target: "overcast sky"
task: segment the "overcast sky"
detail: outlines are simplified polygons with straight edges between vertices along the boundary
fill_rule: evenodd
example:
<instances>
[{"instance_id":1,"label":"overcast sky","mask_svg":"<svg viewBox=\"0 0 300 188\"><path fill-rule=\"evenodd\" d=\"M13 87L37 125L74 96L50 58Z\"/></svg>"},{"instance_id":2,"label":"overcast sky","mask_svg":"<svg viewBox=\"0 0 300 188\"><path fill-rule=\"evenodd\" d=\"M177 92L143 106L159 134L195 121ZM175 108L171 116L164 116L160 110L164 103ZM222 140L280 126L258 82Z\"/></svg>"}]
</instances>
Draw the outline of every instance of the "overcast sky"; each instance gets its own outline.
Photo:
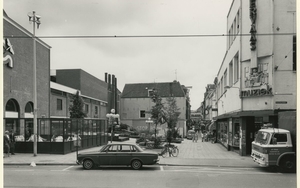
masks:
<instances>
[{"instance_id":1,"label":"overcast sky","mask_svg":"<svg viewBox=\"0 0 300 188\"><path fill-rule=\"evenodd\" d=\"M148 37L104 38L100 37L82 38L63 38L67 36L143 36L148 35L152 36L173 35L217 35L226 34L226 19L232 0L41 0L4 0L3 7L9 17L31 32L33 25L29 23L27 14L35 10L37 14L41 16L42 23L36 32L36 36L55 36L59 38L41 38L51 47L51 69L75 69L79 68L104 81L105 72L117 76L118 88L122 93L125 83L132 83L171 82L175 80L186 86L192 86L190 94L192 110L197 110L204 98L204 94L207 84L212 84L217 74L226 50L226 37L220 36L186 37Z\"/></svg>"}]
</instances>

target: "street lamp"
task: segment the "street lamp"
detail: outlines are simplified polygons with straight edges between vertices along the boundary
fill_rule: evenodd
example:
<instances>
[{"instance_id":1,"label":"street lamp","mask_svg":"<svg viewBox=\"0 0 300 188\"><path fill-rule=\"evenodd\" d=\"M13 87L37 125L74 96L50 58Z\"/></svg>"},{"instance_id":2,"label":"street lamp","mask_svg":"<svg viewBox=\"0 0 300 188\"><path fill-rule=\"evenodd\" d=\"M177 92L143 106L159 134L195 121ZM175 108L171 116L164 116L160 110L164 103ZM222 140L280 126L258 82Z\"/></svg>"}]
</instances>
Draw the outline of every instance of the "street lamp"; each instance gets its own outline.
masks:
<instances>
[{"instance_id":1,"label":"street lamp","mask_svg":"<svg viewBox=\"0 0 300 188\"><path fill-rule=\"evenodd\" d=\"M153 124L153 122L150 117L144 122L148 123L148 131L150 134L150 126L152 122Z\"/></svg>"},{"instance_id":2,"label":"street lamp","mask_svg":"<svg viewBox=\"0 0 300 188\"><path fill-rule=\"evenodd\" d=\"M37 156L37 90L36 71L36 44L35 27L36 23L38 29L40 24L41 24L40 20L41 16L35 14L35 11L31 12L33 13L28 13L29 21L33 23L33 60L34 58L33 65L33 84L34 82L33 90L34 108L34 114L33 112L34 117L33 126L34 132L33 130L34 136L34 147L33 145L34 152L34 156Z\"/></svg>"},{"instance_id":3,"label":"street lamp","mask_svg":"<svg viewBox=\"0 0 300 188\"><path fill-rule=\"evenodd\" d=\"M116 123L116 126L119 122L120 124L120 121L119 114L115 114L115 109L111 109L111 113L107 114L106 115L107 119L108 117L108 124L110 125L111 129L111 142L112 144L113 136L113 129Z\"/></svg>"}]
</instances>

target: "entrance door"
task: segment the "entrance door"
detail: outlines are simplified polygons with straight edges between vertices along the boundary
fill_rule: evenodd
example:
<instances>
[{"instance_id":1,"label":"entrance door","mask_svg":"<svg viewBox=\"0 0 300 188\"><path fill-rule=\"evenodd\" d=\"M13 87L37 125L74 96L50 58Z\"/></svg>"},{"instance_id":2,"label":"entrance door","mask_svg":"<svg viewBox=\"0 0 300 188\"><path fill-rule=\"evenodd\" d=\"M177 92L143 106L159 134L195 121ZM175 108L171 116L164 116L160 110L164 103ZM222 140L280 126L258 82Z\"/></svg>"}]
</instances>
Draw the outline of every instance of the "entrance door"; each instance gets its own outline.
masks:
<instances>
[{"instance_id":1,"label":"entrance door","mask_svg":"<svg viewBox=\"0 0 300 188\"><path fill-rule=\"evenodd\" d=\"M255 131L255 117L246 117L246 155L250 155L251 154L252 146L252 141L254 141Z\"/></svg>"}]
</instances>

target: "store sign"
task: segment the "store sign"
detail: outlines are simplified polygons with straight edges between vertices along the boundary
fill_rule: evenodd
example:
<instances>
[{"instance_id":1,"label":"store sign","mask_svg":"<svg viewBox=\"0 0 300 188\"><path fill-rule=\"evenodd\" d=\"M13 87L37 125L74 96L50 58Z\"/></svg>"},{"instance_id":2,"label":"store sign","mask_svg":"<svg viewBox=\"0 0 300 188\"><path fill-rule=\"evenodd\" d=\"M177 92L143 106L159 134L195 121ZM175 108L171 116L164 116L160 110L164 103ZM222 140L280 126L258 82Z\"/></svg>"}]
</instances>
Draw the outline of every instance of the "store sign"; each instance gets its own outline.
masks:
<instances>
[{"instance_id":1,"label":"store sign","mask_svg":"<svg viewBox=\"0 0 300 188\"><path fill-rule=\"evenodd\" d=\"M3 63L7 65L8 67L13 68L13 60L12 55L14 55L14 52L13 47L10 42L9 39L4 39L3 42Z\"/></svg>"},{"instance_id":2,"label":"store sign","mask_svg":"<svg viewBox=\"0 0 300 188\"><path fill-rule=\"evenodd\" d=\"M256 40L257 42L256 35L256 31L257 33L256 26L257 11L256 4L256 0L250 0L250 9L249 13L250 12L251 25L250 34L251 32L250 43L251 49L252 51L256 49Z\"/></svg>"},{"instance_id":3,"label":"store sign","mask_svg":"<svg viewBox=\"0 0 300 188\"><path fill-rule=\"evenodd\" d=\"M268 88L266 89L255 89L243 91L241 91L241 98L251 97L260 96L272 95L273 94L272 92L272 88Z\"/></svg>"}]
</instances>

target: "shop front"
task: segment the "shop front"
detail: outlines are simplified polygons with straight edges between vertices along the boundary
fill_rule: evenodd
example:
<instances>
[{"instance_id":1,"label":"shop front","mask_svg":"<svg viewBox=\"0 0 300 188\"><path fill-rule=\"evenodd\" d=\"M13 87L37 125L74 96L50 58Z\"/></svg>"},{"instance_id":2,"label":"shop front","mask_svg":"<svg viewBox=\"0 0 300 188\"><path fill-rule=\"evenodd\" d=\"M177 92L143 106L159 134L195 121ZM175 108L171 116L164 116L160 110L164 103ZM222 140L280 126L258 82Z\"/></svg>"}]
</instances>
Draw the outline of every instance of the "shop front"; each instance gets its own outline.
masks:
<instances>
[{"instance_id":1,"label":"shop front","mask_svg":"<svg viewBox=\"0 0 300 188\"><path fill-rule=\"evenodd\" d=\"M38 118L37 135L37 153L62 154L66 154L74 151L98 146L102 145L107 144L108 140L107 129L107 123L105 119L98 120L92 119L72 119ZM6 118L4 120L5 130L11 131L13 129L15 133L15 141L16 139L15 152L18 153L29 153L33 152L33 144L34 140L33 129L33 119L29 118L18 119Z\"/></svg>"}]
</instances>

